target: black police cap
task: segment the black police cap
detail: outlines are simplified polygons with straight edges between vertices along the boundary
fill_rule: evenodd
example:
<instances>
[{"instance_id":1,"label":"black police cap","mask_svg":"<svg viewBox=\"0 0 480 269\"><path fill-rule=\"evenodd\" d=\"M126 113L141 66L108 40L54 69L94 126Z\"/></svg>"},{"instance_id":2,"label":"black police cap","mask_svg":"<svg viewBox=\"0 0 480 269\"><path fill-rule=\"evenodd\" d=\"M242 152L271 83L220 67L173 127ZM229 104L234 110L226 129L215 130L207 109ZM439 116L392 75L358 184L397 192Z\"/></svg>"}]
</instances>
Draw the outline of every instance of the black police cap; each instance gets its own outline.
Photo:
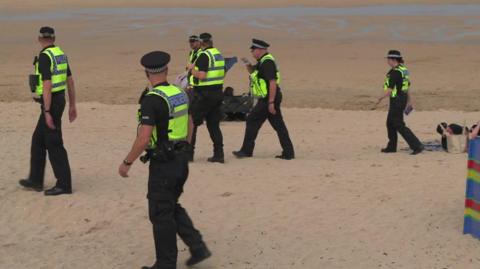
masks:
<instances>
[{"instance_id":1,"label":"black police cap","mask_svg":"<svg viewBox=\"0 0 480 269\"><path fill-rule=\"evenodd\" d=\"M252 39L252 44L250 48L253 49L258 48L263 49L267 49L270 45L266 42L262 40L256 39Z\"/></svg>"},{"instance_id":2,"label":"black police cap","mask_svg":"<svg viewBox=\"0 0 480 269\"><path fill-rule=\"evenodd\" d=\"M41 27L39 31L40 37L45 38L51 38L55 37L55 32L53 28L48 26L43 26L45 27Z\"/></svg>"},{"instance_id":3,"label":"black police cap","mask_svg":"<svg viewBox=\"0 0 480 269\"><path fill-rule=\"evenodd\" d=\"M170 56L168 53L161 51L154 51L144 55L141 59L141 64L145 69L147 72L152 73L158 73L162 72L166 69L167 65L170 61Z\"/></svg>"},{"instance_id":4,"label":"black police cap","mask_svg":"<svg viewBox=\"0 0 480 269\"><path fill-rule=\"evenodd\" d=\"M403 58L400 51L396 50L389 50L389 51L386 58L392 58L399 59Z\"/></svg>"},{"instance_id":5,"label":"black police cap","mask_svg":"<svg viewBox=\"0 0 480 269\"><path fill-rule=\"evenodd\" d=\"M209 33L202 33L201 35L200 33L199 39L203 42L207 42L211 40L212 39L212 35Z\"/></svg>"}]
</instances>

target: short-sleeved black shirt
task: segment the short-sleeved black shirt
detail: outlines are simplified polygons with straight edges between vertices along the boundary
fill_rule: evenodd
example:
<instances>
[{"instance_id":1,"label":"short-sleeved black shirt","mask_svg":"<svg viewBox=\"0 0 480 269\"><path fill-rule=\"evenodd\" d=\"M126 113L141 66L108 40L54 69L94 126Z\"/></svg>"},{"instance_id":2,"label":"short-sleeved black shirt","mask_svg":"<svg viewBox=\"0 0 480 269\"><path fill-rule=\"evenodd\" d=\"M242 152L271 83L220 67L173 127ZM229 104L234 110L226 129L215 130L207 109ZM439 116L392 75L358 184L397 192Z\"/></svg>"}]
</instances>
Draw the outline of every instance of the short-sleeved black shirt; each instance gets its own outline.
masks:
<instances>
[{"instance_id":1,"label":"short-sleeved black shirt","mask_svg":"<svg viewBox=\"0 0 480 269\"><path fill-rule=\"evenodd\" d=\"M199 71L206 72L208 72L209 64L209 60L208 56L204 53L199 52L197 55L197 59L195 62L195 64ZM204 90L208 91L209 90L223 90L223 85L219 84L221 85L198 86L194 86L195 89L200 91ZM198 78L194 78L194 82L198 82ZM204 49L206 50L211 48L213 47L211 47Z\"/></svg>"},{"instance_id":2,"label":"short-sleeved black shirt","mask_svg":"<svg viewBox=\"0 0 480 269\"><path fill-rule=\"evenodd\" d=\"M52 74L50 69L51 67L51 61L47 54L43 53L46 49L50 48L55 47L55 45L51 45L41 50L41 51L38 58L38 65L39 73L40 73L42 77L42 81L51 80L51 78ZM70 64L68 64L67 71L67 75L68 77L72 75L70 68Z\"/></svg>"},{"instance_id":3,"label":"short-sleeved black shirt","mask_svg":"<svg viewBox=\"0 0 480 269\"><path fill-rule=\"evenodd\" d=\"M169 111L168 105L165 100L161 97L156 95L144 95L149 91L144 91L140 100L140 109L141 115L140 124L145 125L156 126L157 130L157 137L158 141L168 141L168 133ZM154 87L162 86L169 86L169 83L165 82L160 84L155 85Z\"/></svg>"},{"instance_id":4,"label":"short-sleeved black shirt","mask_svg":"<svg viewBox=\"0 0 480 269\"><path fill-rule=\"evenodd\" d=\"M268 91L267 92L267 97L268 99L269 91L269 81L278 79L277 78L277 69L278 71L276 64L273 60L268 59L266 60L261 64L260 65L261 60L268 54L265 54L259 59L257 64L255 65L255 69L258 70L258 76L266 81ZM277 85L277 90L280 90L279 85Z\"/></svg>"}]
</instances>

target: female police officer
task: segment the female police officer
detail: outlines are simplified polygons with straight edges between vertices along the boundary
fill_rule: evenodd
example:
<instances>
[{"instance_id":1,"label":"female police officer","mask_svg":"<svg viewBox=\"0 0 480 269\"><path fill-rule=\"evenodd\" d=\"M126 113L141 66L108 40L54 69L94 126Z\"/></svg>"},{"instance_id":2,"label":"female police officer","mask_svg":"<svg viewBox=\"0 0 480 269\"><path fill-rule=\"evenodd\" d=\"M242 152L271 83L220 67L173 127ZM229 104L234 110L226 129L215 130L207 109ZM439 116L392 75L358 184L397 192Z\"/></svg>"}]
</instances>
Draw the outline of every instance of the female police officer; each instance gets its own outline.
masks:
<instances>
[{"instance_id":1,"label":"female police officer","mask_svg":"<svg viewBox=\"0 0 480 269\"><path fill-rule=\"evenodd\" d=\"M380 150L384 153L392 153L397 151L397 143L398 137L397 132L401 134L413 151L411 155L416 155L423 151L423 145L413 133L405 124L403 114L409 100L409 96L408 91L411 85L408 70L404 65L403 57L399 51L395 50L390 50L387 56L388 65L392 68L387 74L384 86L385 93L378 100L377 105L385 98L390 97L390 104L387 119L388 142L387 147Z\"/></svg>"},{"instance_id":2,"label":"female police officer","mask_svg":"<svg viewBox=\"0 0 480 269\"><path fill-rule=\"evenodd\" d=\"M140 124L137 137L130 152L119 167L119 174L123 177L128 177L129 168L145 149L148 148L147 153L150 159L148 188L149 214L153 227L154 239L156 251L156 263L151 267L142 267L146 269L176 269L177 253L177 242L176 237L177 233L189 248L192 256L187 262L189 266L200 262L211 255L205 244L199 231L195 229L191 220L186 211L178 202L188 175L188 157L186 153L189 147L187 140L188 134L188 98L185 92L177 87L169 84L167 80L168 69L167 65L170 60L170 55L164 52L157 51L146 54L142 57L141 64L145 67L146 75L152 87L143 92L140 102L139 120Z\"/></svg>"}]
</instances>

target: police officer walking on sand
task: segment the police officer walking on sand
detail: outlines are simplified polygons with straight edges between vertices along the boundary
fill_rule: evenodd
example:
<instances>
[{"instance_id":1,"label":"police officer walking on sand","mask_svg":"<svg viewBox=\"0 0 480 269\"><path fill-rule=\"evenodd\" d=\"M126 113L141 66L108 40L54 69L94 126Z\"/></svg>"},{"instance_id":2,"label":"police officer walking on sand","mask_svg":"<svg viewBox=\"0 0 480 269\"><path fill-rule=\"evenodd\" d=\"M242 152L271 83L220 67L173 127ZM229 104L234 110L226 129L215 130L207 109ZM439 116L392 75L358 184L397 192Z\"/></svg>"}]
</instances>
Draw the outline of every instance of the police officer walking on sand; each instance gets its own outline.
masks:
<instances>
[{"instance_id":1,"label":"police officer walking on sand","mask_svg":"<svg viewBox=\"0 0 480 269\"><path fill-rule=\"evenodd\" d=\"M119 174L123 177L128 177L128 171L135 160L147 149L147 155L140 158L145 162L150 160L149 169L148 192L149 217L153 227L154 240L156 252L156 263L151 267L141 267L145 269L175 269L177 261L177 233L189 248L192 256L187 262L188 266L194 265L208 258L211 254L203 240L199 231L195 229L191 220L186 211L178 202L188 175L188 157L186 153L190 147L187 141L189 136L188 98L185 92L177 87L167 82L168 66L170 55L164 52L155 51L142 56L141 61L151 86L143 92L140 99L139 122L138 135L130 151L119 168Z\"/></svg>"},{"instance_id":2,"label":"police officer walking on sand","mask_svg":"<svg viewBox=\"0 0 480 269\"><path fill-rule=\"evenodd\" d=\"M72 123L77 116L74 82L67 57L60 47L55 45L55 33L53 28L49 27L42 27L39 34L38 41L42 48L38 57L34 60L35 74L30 76L31 89L35 96L35 100L41 104L41 110L37 125L32 137L30 167L30 173L28 178L18 181L23 187L37 191L43 191L45 169L47 152L53 169L54 175L57 179L56 185L43 193L48 196L53 195L68 194L72 193L71 173L67 153L63 143L61 121L66 102L65 97L65 91L68 90L69 108L69 119Z\"/></svg>"},{"instance_id":3,"label":"police officer walking on sand","mask_svg":"<svg viewBox=\"0 0 480 269\"><path fill-rule=\"evenodd\" d=\"M422 152L424 148L422 144L414 134L406 125L404 121L404 112L410 100L409 93L409 89L411 85L410 78L410 74L407 68L405 67L403 58L400 52L396 50L390 50L386 58L391 69L387 74L384 85L384 89L385 93L378 100L377 105L385 98L390 97L390 102L387 120L388 142L387 147L382 149L381 152L386 153L393 153L397 151L397 142L398 138L397 131L405 139L412 151L412 156Z\"/></svg>"},{"instance_id":4,"label":"police officer walking on sand","mask_svg":"<svg viewBox=\"0 0 480 269\"><path fill-rule=\"evenodd\" d=\"M197 58L194 63L190 64L188 68L192 75L191 85L193 85L194 95L191 106L191 113L193 118L193 122L195 126L192 136L192 145L195 146L197 128L206 120L207 128L213 143L213 156L207 159L208 162L224 163L223 136L220 127L220 122L222 118L221 107L223 100L223 86L225 74L225 62L223 57L219 50L213 46L212 35L208 33L203 33L199 36L201 44L201 50L198 54ZM190 158L193 160L193 156Z\"/></svg>"},{"instance_id":5,"label":"police officer walking on sand","mask_svg":"<svg viewBox=\"0 0 480 269\"><path fill-rule=\"evenodd\" d=\"M247 117L245 134L243 144L240 150L232 153L238 158L252 157L257 136L260 128L267 119L277 133L281 146L283 150L281 155L275 157L286 160L294 159L295 155L293 146L286 126L283 119L280 107L282 100L282 94L280 88L280 73L274 57L268 51L269 44L263 40L253 39L250 49L253 56L257 61L256 65L251 65L245 57L242 61L246 64L247 69L250 74L251 90L254 97L258 99L257 103L251 112Z\"/></svg>"}]
</instances>

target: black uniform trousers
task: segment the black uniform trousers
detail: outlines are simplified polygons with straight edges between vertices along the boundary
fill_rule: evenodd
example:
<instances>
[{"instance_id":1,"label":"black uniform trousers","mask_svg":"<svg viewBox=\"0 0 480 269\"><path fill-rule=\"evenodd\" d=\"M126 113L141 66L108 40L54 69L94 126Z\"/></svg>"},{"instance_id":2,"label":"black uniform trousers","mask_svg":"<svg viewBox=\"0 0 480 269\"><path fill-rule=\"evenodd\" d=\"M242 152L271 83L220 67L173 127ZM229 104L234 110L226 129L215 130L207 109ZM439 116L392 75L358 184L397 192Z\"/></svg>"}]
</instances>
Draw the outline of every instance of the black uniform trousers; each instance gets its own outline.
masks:
<instances>
[{"instance_id":1,"label":"black uniform trousers","mask_svg":"<svg viewBox=\"0 0 480 269\"><path fill-rule=\"evenodd\" d=\"M30 171L29 180L43 186L47 152L54 174L57 179L56 186L68 191L71 191L72 187L71 178L71 172L66 149L64 148L62 134L61 121L66 102L64 92L52 93L52 98L51 102L50 113L54 121L55 129L51 129L47 126L43 109L40 115L34 132L32 136L31 150Z\"/></svg>"},{"instance_id":2,"label":"black uniform trousers","mask_svg":"<svg viewBox=\"0 0 480 269\"><path fill-rule=\"evenodd\" d=\"M213 143L213 152L215 157L224 157L223 144L223 136L220 127L220 122L223 116L221 109L223 98L222 85L217 88L208 89L202 88L194 88L193 99L190 108L191 113L194 125L194 129L192 133L192 141L191 145L195 147L196 139L197 129L203 122L205 120L210 137Z\"/></svg>"},{"instance_id":3,"label":"black uniform trousers","mask_svg":"<svg viewBox=\"0 0 480 269\"><path fill-rule=\"evenodd\" d=\"M267 98L259 99L257 103L249 114L246 119L246 129L243 144L241 148L241 151L249 155L253 154L256 139L259 131L263 124L267 119L277 134L282 148L283 150L282 155L290 157L295 157L294 148L282 115L280 106L282 101L282 95L280 91L277 92L274 105L276 110L276 114L271 114L268 110L268 102Z\"/></svg>"},{"instance_id":4,"label":"black uniform trousers","mask_svg":"<svg viewBox=\"0 0 480 269\"><path fill-rule=\"evenodd\" d=\"M406 107L407 103L407 94L400 94L394 98L390 98L390 105L386 122L389 142L388 141L387 149L392 150L397 150L398 132L405 140L409 146L412 150L419 149L422 145L418 138L414 134L406 125L404 121L404 111Z\"/></svg>"},{"instance_id":5,"label":"black uniform trousers","mask_svg":"<svg viewBox=\"0 0 480 269\"><path fill-rule=\"evenodd\" d=\"M184 153L177 153L175 159L167 162L150 161L148 191L149 218L153 226L153 231L156 254L156 258L155 269L175 269L177 261L177 243L176 234L178 234L191 251L206 247L202 239L200 232L196 230L188 214L178 201L183 191L183 187L188 177L188 156Z\"/></svg>"}]
</instances>

